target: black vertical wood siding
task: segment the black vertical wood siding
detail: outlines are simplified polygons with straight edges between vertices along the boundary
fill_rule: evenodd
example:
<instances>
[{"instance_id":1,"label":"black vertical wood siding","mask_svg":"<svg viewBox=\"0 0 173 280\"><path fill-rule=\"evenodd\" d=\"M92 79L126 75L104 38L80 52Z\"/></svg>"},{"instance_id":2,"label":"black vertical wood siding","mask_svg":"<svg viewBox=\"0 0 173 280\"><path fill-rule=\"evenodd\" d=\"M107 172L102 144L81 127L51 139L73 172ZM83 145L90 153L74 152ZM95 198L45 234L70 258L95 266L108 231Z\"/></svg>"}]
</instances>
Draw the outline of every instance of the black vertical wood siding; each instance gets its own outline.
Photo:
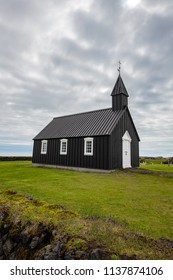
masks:
<instances>
[{"instance_id":1,"label":"black vertical wood siding","mask_svg":"<svg viewBox=\"0 0 173 280\"><path fill-rule=\"evenodd\" d=\"M112 98L112 107L113 111L120 110L124 109L125 106L128 106L128 100L127 96L126 96L123 94L119 94L117 95L113 95Z\"/></svg>"},{"instance_id":2,"label":"black vertical wood siding","mask_svg":"<svg viewBox=\"0 0 173 280\"><path fill-rule=\"evenodd\" d=\"M131 143L131 163L132 167L138 167L139 165L139 140L134 127L132 120L128 111L126 109L126 111L120 119L119 122L113 131L110 137L110 165L113 167L110 169L122 168L122 138L125 132L128 131L132 140Z\"/></svg>"},{"instance_id":3,"label":"black vertical wood siding","mask_svg":"<svg viewBox=\"0 0 173 280\"><path fill-rule=\"evenodd\" d=\"M131 164L133 168L139 166L139 139L132 120L130 114L127 109L120 118L111 135L98 136L92 137L94 138L93 145L93 156L84 156L84 137L68 138L67 155L60 155L60 139L48 139L47 154L41 154L41 140L34 140L33 157L33 163L64 166L73 167L77 167L99 169L112 170L118 168L122 168L122 138L127 129L132 140L131 143Z\"/></svg>"},{"instance_id":4,"label":"black vertical wood siding","mask_svg":"<svg viewBox=\"0 0 173 280\"><path fill-rule=\"evenodd\" d=\"M109 136L95 136L93 143L93 156L84 156L84 138L80 137L76 138L68 138L67 155L60 155L60 139L48 139L47 154L41 154L41 140L34 140L33 157L33 163L53 165L58 165L62 166L75 167L89 168L98 169L104 169L108 170L112 168L110 167L109 148Z\"/></svg>"}]
</instances>

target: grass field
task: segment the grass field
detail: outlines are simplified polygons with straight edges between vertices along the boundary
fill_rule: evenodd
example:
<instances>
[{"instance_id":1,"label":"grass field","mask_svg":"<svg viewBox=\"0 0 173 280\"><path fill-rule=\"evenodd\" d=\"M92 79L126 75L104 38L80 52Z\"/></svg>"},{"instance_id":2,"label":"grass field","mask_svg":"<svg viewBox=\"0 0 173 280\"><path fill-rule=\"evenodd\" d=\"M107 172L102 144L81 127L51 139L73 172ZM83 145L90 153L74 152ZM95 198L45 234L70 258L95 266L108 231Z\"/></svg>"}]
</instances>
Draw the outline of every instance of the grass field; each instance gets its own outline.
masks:
<instances>
[{"instance_id":1,"label":"grass field","mask_svg":"<svg viewBox=\"0 0 173 280\"><path fill-rule=\"evenodd\" d=\"M145 234L151 237L158 237L173 238L173 178L164 177L156 175L141 174L119 171L119 170L110 174L87 173L63 170L57 170L45 168L38 168L32 167L31 162L17 161L15 162L0 162L0 189L8 189L15 190L20 193L27 194L50 203L55 203L63 205L68 209L79 213L83 216L93 216L113 218L123 224L127 224L128 228Z\"/></svg>"},{"instance_id":2,"label":"grass field","mask_svg":"<svg viewBox=\"0 0 173 280\"><path fill-rule=\"evenodd\" d=\"M166 172L173 173L173 164L169 165L168 164L164 164L154 163L155 164L149 163L145 163L147 164L141 164L141 168L143 168L148 170L161 171Z\"/></svg>"}]
</instances>

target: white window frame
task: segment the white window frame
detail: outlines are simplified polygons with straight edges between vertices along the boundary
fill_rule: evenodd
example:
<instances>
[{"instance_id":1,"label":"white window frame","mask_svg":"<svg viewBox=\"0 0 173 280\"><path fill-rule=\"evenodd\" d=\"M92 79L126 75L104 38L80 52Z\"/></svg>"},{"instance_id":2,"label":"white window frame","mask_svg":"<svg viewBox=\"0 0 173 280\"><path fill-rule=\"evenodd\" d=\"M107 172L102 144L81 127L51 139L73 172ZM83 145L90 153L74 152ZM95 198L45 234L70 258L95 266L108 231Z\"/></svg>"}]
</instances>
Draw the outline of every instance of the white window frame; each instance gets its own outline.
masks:
<instances>
[{"instance_id":1,"label":"white window frame","mask_svg":"<svg viewBox=\"0 0 173 280\"><path fill-rule=\"evenodd\" d=\"M46 140L42 140L41 143L41 154L47 154L47 147L48 141Z\"/></svg>"},{"instance_id":2,"label":"white window frame","mask_svg":"<svg viewBox=\"0 0 173 280\"><path fill-rule=\"evenodd\" d=\"M84 155L89 156L93 156L93 142L94 138L88 137L86 138L84 138ZM91 152L88 152L87 149L87 142L91 142Z\"/></svg>"},{"instance_id":3,"label":"white window frame","mask_svg":"<svg viewBox=\"0 0 173 280\"><path fill-rule=\"evenodd\" d=\"M61 139L60 142L60 155L67 155L67 151L68 139ZM63 148L65 148L63 146L64 142L66 146L65 145L66 148L64 152Z\"/></svg>"}]
</instances>

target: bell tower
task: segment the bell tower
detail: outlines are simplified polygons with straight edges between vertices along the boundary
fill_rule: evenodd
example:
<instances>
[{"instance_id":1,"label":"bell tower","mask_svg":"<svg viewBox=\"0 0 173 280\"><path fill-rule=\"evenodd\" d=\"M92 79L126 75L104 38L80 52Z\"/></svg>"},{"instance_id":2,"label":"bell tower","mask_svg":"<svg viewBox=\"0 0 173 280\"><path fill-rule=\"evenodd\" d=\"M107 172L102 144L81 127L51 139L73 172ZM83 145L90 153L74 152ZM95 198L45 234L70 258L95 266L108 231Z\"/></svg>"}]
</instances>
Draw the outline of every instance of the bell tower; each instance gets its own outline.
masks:
<instances>
[{"instance_id":1,"label":"bell tower","mask_svg":"<svg viewBox=\"0 0 173 280\"><path fill-rule=\"evenodd\" d=\"M116 82L111 94L112 98L112 111L121 110L128 106L128 98L129 96L122 79L120 74L120 72Z\"/></svg>"},{"instance_id":2,"label":"bell tower","mask_svg":"<svg viewBox=\"0 0 173 280\"><path fill-rule=\"evenodd\" d=\"M111 94L112 98L112 110L114 111L121 110L128 106L128 98L129 96L125 86L121 77L120 71L121 69L121 63L119 60L119 65L118 69L119 75L116 82Z\"/></svg>"}]
</instances>

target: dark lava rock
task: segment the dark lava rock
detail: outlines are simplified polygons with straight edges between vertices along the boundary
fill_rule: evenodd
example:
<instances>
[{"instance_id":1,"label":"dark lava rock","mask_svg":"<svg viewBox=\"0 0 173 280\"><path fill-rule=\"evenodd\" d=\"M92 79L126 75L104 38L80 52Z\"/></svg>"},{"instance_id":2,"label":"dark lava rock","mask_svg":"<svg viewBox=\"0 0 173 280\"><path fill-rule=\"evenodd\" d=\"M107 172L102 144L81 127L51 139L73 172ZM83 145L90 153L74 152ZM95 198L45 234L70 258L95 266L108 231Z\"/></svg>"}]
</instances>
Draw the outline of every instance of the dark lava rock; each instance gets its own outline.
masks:
<instances>
[{"instance_id":1,"label":"dark lava rock","mask_svg":"<svg viewBox=\"0 0 173 280\"><path fill-rule=\"evenodd\" d=\"M12 250L15 246L15 245L12 241L11 239L7 239L3 246L3 251L6 257L7 256L8 256Z\"/></svg>"},{"instance_id":2,"label":"dark lava rock","mask_svg":"<svg viewBox=\"0 0 173 280\"><path fill-rule=\"evenodd\" d=\"M30 244L30 248L33 249L37 248L40 244L42 240L39 240L41 239L37 236L33 237L33 238Z\"/></svg>"},{"instance_id":3,"label":"dark lava rock","mask_svg":"<svg viewBox=\"0 0 173 280\"><path fill-rule=\"evenodd\" d=\"M89 256L90 255L86 252L79 250L77 252L76 250L75 257L77 260L87 260Z\"/></svg>"}]
</instances>

